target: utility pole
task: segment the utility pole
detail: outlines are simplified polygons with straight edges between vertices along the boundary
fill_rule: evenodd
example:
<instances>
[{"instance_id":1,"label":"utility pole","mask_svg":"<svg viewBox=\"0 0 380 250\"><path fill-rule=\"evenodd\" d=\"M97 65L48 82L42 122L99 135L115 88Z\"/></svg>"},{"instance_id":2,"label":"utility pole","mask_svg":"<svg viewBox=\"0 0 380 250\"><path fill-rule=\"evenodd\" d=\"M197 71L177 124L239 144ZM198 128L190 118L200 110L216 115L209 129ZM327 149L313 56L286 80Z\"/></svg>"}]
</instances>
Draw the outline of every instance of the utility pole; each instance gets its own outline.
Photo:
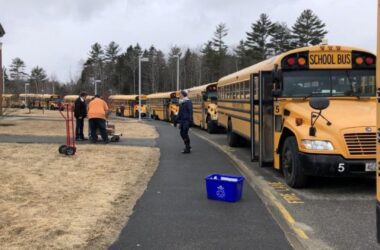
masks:
<instances>
[{"instance_id":1,"label":"utility pole","mask_svg":"<svg viewBox=\"0 0 380 250\"><path fill-rule=\"evenodd\" d=\"M148 58L144 57L141 56L143 55L139 56L139 87L138 85L139 89L139 101L138 116L138 120L141 121L141 62L148 62L149 60Z\"/></svg>"},{"instance_id":2,"label":"utility pole","mask_svg":"<svg viewBox=\"0 0 380 250\"><path fill-rule=\"evenodd\" d=\"M177 79L176 88L178 92L180 90L179 77L179 69L180 55L178 54L179 55L175 55L172 57L177 58Z\"/></svg>"}]
</instances>

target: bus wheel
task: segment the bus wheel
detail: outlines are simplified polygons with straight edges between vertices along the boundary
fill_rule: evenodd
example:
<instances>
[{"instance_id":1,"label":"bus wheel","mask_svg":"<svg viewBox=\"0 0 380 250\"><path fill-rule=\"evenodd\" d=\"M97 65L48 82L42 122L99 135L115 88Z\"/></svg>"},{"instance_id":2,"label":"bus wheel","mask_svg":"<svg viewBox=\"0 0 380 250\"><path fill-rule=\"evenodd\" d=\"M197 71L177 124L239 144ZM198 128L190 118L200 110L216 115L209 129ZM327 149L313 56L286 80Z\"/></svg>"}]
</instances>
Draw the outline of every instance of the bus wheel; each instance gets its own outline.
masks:
<instances>
[{"instance_id":1,"label":"bus wheel","mask_svg":"<svg viewBox=\"0 0 380 250\"><path fill-rule=\"evenodd\" d=\"M207 132L211 134L213 134L215 131L215 125L212 121L208 115L206 122L207 122Z\"/></svg>"},{"instance_id":2,"label":"bus wheel","mask_svg":"<svg viewBox=\"0 0 380 250\"><path fill-rule=\"evenodd\" d=\"M235 133L233 132L232 127L232 122L230 121L228 122L227 137L228 143L230 147L238 147L239 145L239 136Z\"/></svg>"},{"instance_id":3,"label":"bus wheel","mask_svg":"<svg viewBox=\"0 0 380 250\"><path fill-rule=\"evenodd\" d=\"M306 184L307 178L302 171L302 167L299 160L298 151L298 147L297 142L294 136L292 136L285 139L284 145L282 150L281 159L281 165L283 174L286 182L290 187L295 188L303 188Z\"/></svg>"}]
</instances>

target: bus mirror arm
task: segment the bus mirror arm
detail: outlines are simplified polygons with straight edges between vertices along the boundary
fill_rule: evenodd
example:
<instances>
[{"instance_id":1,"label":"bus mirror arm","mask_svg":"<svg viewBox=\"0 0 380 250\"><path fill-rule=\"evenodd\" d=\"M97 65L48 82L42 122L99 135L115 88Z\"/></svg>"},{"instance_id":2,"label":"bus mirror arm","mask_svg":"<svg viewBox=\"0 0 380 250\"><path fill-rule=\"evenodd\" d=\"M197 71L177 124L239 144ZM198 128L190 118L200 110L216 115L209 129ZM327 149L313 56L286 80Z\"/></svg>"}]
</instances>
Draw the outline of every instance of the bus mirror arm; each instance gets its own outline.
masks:
<instances>
[{"instance_id":1,"label":"bus mirror arm","mask_svg":"<svg viewBox=\"0 0 380 250\"><path fill-rule=\"evenodd\" d=\"M316 133L316 131L315 124L319 117L323 118L326 122L327 126L331 126L332 124L327 118L322 115L322 110L318 111L320 112L314 112L316 111L311 112L311 125L309 129L309 135L315 137Z\"/></svg>"}]
</instances>

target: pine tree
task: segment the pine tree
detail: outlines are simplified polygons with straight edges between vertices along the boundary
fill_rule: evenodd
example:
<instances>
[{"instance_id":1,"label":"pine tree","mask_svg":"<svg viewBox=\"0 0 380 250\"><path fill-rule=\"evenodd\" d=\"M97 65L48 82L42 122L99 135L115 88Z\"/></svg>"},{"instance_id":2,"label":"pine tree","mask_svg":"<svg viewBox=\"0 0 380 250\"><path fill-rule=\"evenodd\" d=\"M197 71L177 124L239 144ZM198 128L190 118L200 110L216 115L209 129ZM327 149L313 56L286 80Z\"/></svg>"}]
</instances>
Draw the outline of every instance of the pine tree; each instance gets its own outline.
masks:
<instances>
[{"instance_id":1,"label":"pine tree","mask_svg":"<svg viewBox=\"0 0 380 250\"><path fill-rule=\"evenodd\" d=\"M128 69L129 68L131 70L132 80L132 84L133 86L131 92L132 93L134 94L137 93L137 77L138 63L138 59L141 54L142 54L142 50L139 44L137 43L134 47L132 46L128 47L126 53L124 62Z\"/></svg>"},{"instance_id":2,"label":"pine tree","mask_svg":"<svg viewBox=\"0 0 380 250\"><path fill-rule=\"evenodd\" d=\"M201 51L203 55L203 63L202 61L204 79L208 82L212 82L216 80L218 78L217 74L217 70L215 66L215 62L217 59L217 54L213 47L212 41L208 41L205 45L203 49Z\"/></svg>"},{"instance_id":3,"label":"pine tree","mask_svg":"<svg viewBox=\"0 0 380 250\"><path fill-rule=\"evenodd\" d=\"M207 79L210 81L215 81L222 76L226 72L225 65L226 64L227 48L223 39L228 35L228 30L225 24L221 23L222 24L217 25L212 40L207 42L202 52L204 56L204 65L207 69L208 74L209 74Z\"/></svg>"},{"instance_id":4,"label":"pine tree","mask_svg":"<svg viewBox=\"0 0 380 250\"><path fill-rule=\"evenodd\" d=\"M213 36L212 42L214 49L219 52L220 55L225 55L227 51L227 47L228 48L223 39L228 35L228 30L225 23L221 23L219 24L218 24L214 33L214 38Z\"/></svg>"},{"instance_id":5,"label":"pine tree","mask_svg":"<svg viewBox=\"0 0 380 250\"><path fill-rule=\"evenodd\" d=\"M116 43L113 41L111 42L110 42L108 46L105 47L105 60L109 62L115 63L118 56L120 52L120 46Z\"/></svg>"},{"instance_id":6,"label":"pine tree","mask_svg":"<svg viewBox=\"0 0 380 250\"><path fill-rule=\"evenodd\" d=\"M34 85L35 90L33 91L36 93L44 93L46 89L46 88L45 84L47 80L47 76L46 71L42 68L38 66L36 66L31 70L30 77L30 83Z\"/></svg>"},{"instance_id":7,"label":"pine tree","mask_svg":"<svg viewBox=\"0 0 380 250\"><path fill-rule=\"evenodd\" d=\"M318 16L313 13L311 9L305 9L297 19L295 24L293 25L292 30L297 46L302 47L311 45L315 45L319 44L328 32L325 29L326 25L322 22Z\"/></svg>"},{"instance_id":8,"label":"pine tree","mask_svg":"<svg viewBox=\"0 0 380 250\"><path fill-rule=\"evenodd\" d=\"M156 53L155 61L156 65L156 73L157 71L156 81L157 85L153 88L152 92L154 93L160 91L165 91L164 86L167 81L166 79L167 73L167 67L165 58L165 54L160 50L159 49Z\"/></svg>"},{"instance_id":9,"label":"pine tree","mask_svg":"<svg viewBox=\"0 0 380 250\"><path fill-rule=\"evenodd\" d=\"M275 54L277 54L290 50L294 48L294 44L293 37L291 33L291 30L287 27L286 23L275 23L273 32L272 36L270 40L270 48L272 48Z\"/></svg>"},{"instance_id":10,"label":"pine tree","mask_svg":"<svg viewBox=\"0 0 380 250\"><path fill-rule=\"evenodd\" d=\"M252 64L252 59L249 55L249 51L246 46L245 42L242 39L239 43L239 44L234 50L235 55L237 62L235 68L237 70L247 67Z\"/></svg>"},{"instance_id":11,"label":"pine tree","mask_svg":"<svg viewBox=\"0 0 380 250\"><path fill-rule=\"evenodd\" d=\"M269 18L268 15L263 13L256 22L251 25L251 32L247 32L247 37L246 44L252 57L257 60L263 60L267 58L271 54L269 49L270 47L270 43L269 39L272 34L274 30L274 25Z\"/></svg>"},{"instance_id":12,"label":"pine tree","mask_svg":"<svg viewBox=\"0 0 380 250\"><path fill-rule=\"evenodd\" d=\"M104 51L99 43L96 43L91 46L91 49L89 53L89 59L91 63L102 63L104 58Z\"/></svg>"},{"instance_id":13,"label":"pine tree","mask_svg":"<svg viewBox=\"0 0 380 250\"><path fill-rule=\"evenodd\" d=\"M109 91L113 92L113 90L118 88L118 84L119 78L116 71L116 65L117 61L120 51L120 46L116 43L113 41L106 46L105 47L104 52L105 50L104 59L105 64L104 67L104 78L105 84L104 82L103 86L109 88L105 91Z\"/></svg>"},{"instance_id":14,"label":"pine tree","mask_svg":"<svg viewBox=\"0 0 380 250\"><path fill-rule=\"evenodd\" d=\"M25 70L26 66L24 62L24 61L17 57L13 59L11 64L10 67L10 75L12 80L14 80L18 81L23 79L26 74L25 75Z\"/></svg>"}]
</instances>

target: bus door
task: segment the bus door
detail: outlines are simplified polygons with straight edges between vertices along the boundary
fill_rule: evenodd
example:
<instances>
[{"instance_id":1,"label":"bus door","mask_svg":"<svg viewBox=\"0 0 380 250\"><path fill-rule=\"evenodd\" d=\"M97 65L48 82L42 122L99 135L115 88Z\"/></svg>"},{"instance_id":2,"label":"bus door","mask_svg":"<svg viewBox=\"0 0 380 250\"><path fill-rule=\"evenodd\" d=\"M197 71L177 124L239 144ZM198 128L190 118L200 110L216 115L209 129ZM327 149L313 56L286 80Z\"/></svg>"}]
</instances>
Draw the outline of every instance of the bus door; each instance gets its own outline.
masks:
<instances>
[{"instance_id":1,"label":"bus door","mask_svg":"<svg viewBox=\"0 0 380 250\"><path fill-rule=\"evenodd\" d=\"M272 77L271 72L260 72L257 74L252 74L250 81L250 95L254 98L250 98L251 122L251 157L252 161L258 161L260 166L262 166L268 163L272 163L274 155L273 152L273 108L272 85Z\"/></svg>"},{"instance_id":2,"label":"bus door","mask_svg":"<svg viewBox=\"0 0 380 250\"><path fill-rule=\"evenodd\" d=\"M169 117L171 106L171 99L163 99L164 104L163 107L163 120L168 120L169 122Z\"/></svg>"},{"instance_id":3,"label":"bus door","mask_svg":"<svg viewBox=\"0 0 380 250\"><path fill-rule=\"evenodd\" d=\"M207 129L206 128L207 124L206 119L208 110L207 109L207 98L205 101L205 96L207 92L201 92L200 101L201 99L201 119L200 124L201 128Z\"/></svg>"}]
</instances>

